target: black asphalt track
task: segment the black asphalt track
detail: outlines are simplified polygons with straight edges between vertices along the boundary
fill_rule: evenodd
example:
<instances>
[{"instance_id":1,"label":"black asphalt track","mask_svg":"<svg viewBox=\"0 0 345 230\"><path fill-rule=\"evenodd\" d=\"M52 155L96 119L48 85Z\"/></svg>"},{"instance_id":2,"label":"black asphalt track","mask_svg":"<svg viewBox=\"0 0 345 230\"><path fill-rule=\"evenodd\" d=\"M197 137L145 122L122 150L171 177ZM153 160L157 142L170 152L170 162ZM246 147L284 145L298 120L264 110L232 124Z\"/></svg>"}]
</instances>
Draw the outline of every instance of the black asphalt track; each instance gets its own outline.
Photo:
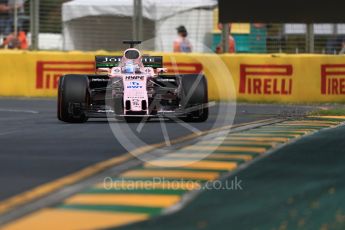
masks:
<instances>
[{"instance_id":1,"label":"black asphalt track","mask_svg":"<svg viewBox=\"0 0 345 230\"><path fill-rule=\"evenodd\" d=\"M106 119L100 120L91 120L87 123L81 124L69 124L58 121L56 117L56 100L51 99L1 98L0 106L0 201L37 186L77 171L92 164L126 153L127 151L114 136ZM300 114L315 108L313 107L300 106L264 105L241 104L236 106L237 110L234 124L250 122L289 114L293 115ZM145 124L139 136L145 144L159 143L165 140L162 130L162 124L158 121L151 121ZM207 130L213 127L214 122L217 117L224 118L229 114L218 114L219 108L227 105L222 103L211 108L209 121L202 123L190 124L198 130ZM174 139L191 133L191 130L176 122L168 121L164 123L170 139ZM120 121L117 126L121 135L122 129L125 136L128 125ZM130 128L135 130L139 124L129 124Z\"/></svg>"}]
</instances>

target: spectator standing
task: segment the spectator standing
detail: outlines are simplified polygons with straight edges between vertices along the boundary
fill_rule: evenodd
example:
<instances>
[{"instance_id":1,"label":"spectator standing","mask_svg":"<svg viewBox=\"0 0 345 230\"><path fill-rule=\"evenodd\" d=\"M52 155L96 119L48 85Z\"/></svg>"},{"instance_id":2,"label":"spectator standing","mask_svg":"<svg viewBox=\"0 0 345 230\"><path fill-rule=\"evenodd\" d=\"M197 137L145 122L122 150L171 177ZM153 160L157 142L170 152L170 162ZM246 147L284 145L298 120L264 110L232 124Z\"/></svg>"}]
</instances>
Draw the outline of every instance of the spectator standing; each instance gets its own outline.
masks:
<instances>
[{"instance_id":1,"label":"spectator standing","mask_svg":"<svg viewBox=\"0 0 345 230\"><path fill-rule=\"evenodd\" d=\"M174 52L187 53L193 52L192 51L192 47L191 43L187 37L188 35L186 28L182 25L177 28L178 38L175 39L174 44Z\"/></svg>"},{"instance_id":2,"label":"spectator standing","mask_svg":"<svg viewBox=\"0 0 345 230\"><path fill-rule=\"evenodd\" d=\"M7 6L4 0L0 0L3 1L2 5L4 10L5 8L7 13L3 13L4 24L4 28L2 33L5 37L1 46L2 48L17 49L27 49L28 45L26 37L26 33L23 30L23 22L22 18L24 15L24 6L25 0L6 0ZM17 27L14 29L15 19Z\"/></svg>"},{"instance_id":3,"label":"spectator standing","mask_svg":"<svg viewBox=\"0 0 345 230\"><path fill-rule=\"evenodd\" d=\"M217 46L215 52L219 54L222 53L235 53L236 51L236 43L234 38L230 33L229 36L229 45L228 43L229 50L224 52L223 51L222 43L220 42ZM218 24L218 29L221 30L222 30L223 27L222 24ZM231 31L231 24L229 24L229 31Z\"/></svg>"},{"instance_id":4,"label":"spectator standing","mask_svg":"<svg viewBox=\"0 0 345 230\"><path fill-rule=\"evenodd\" d=\"M229 43L228 47L229 47L228 53L235 53L236 51L236 47L235 38L234 40L233 36L229 35ZM222 43L221 43L217 45L216 49L216 53L223 53Z\"/></svg>"},{"instance_id":5,"label":"spectator standing","mask_svg":"<svg viewBox=\"0 0 345 230\"><path fill-rule=\"evenodd\" d=\"M19 31L17 34L13 33L9 34L4 40L3 44L1 46L2 48L15 49L28 49L28 44L25 32L23 31Z\"/></svg>"}]
</instances>

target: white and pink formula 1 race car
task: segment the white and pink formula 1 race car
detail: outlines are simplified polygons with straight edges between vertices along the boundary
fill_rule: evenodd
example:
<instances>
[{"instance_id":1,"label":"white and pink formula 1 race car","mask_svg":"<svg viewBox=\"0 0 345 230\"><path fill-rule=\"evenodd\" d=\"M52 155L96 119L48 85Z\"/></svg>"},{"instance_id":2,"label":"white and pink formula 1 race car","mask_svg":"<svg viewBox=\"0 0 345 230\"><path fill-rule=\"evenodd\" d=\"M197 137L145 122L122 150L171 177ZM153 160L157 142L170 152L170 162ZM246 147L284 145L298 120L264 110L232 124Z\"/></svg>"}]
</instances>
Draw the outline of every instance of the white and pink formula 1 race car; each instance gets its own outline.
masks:
<instances>
[{"instance_id":1,"label":"white and pink formula 1 race car","mask_svg":"<svg viewBox=\"0 0 345 230\"><path fill-rule=\"evenodd\" d=\"M123 118L128 122L139 122L144 118L160 117L179 119L189 122L205 122L208 118L208 99L207 82L205 76L201 74L179 74L169 75L163 65L163 58L160 56L142 56L139 50L133 48L135 44L140 44L140 41L124 41L124 44L129 44L130 48L125 51L123 56L96 56L96 74L92 75L68 74L61 77L59 81L58 92L58 107L57 111L58 119L65 122L77 123L85 122L90 118L103 118L111 116L118 118Z\"/></svg>"}]
</instances>

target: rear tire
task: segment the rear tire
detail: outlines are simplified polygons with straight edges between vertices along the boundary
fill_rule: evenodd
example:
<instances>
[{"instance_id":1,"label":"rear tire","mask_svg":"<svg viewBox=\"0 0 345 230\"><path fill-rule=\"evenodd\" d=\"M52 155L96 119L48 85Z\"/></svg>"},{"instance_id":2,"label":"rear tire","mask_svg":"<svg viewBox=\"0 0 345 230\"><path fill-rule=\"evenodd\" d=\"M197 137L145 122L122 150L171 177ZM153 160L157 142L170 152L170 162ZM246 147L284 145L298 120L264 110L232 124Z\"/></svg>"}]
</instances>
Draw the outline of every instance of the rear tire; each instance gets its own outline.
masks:
<instances>
[{"instance_id":1,"label":"rear tire","mask_svg":"<svg viewBox=\"0 0 345 230\"><path fill-rule=\"evenodd\" d=\"M59 78L58 93L58 104L57 115L58 119L65 122L74 123L82 123L87 121L88 117L83 109L82 105L88 105L89 98L88 87L88 80L87 76L83 75L66 75ZM70 104L81 104L81 111L77 114L75 114L75 111L70 111Z\"/></svg>"},{"instance_id":2,"label":"rear tire","mask_svg":"<svg viewBox=\"0 0 345 230\"><path fill-rule=\"evenodd\" d=\"M182 81L182 91L183 89L182 105L186 109L193 107L201 106L201 108L191 112L187 114L187 117L183 118L184 121L189 122L204 122L208 119L209 111L207 106L208 100L208 94L207 81L204 75L189 74L191 75L181 75ZM191 88L195 87L194 91L193 91L188 99L187 96L189 96Z\"/></svg>"}]
</instances>

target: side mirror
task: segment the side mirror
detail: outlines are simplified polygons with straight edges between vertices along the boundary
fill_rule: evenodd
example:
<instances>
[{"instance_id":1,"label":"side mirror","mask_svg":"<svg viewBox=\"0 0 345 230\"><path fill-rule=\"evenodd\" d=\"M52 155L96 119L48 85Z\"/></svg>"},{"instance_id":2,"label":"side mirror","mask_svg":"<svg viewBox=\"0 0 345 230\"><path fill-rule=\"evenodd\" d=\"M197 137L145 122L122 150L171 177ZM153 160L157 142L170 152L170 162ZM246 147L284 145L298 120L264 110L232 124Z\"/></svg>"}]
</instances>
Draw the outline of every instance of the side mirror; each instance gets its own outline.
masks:
<instances>
[{"instance_id":1,"label":"side mirror","mask_svg":"<svg viewBox=\"0 0 345 230\"><path fill-rule=\"evenodd\" d=\"M167 73L168 72L167 68L157 68L157 73L160 74Z\"/></svg>"},{"instance_id":2,"label":"side mirror","mask_svg":"<svg viewBox=\"0 0 345 230\"><path fill-rule=\"evenodd\" d=\"M110 73L110 69L108 68L97 68L96 70L96 74L109 74Z\"/></svg>"}]
</instances>

